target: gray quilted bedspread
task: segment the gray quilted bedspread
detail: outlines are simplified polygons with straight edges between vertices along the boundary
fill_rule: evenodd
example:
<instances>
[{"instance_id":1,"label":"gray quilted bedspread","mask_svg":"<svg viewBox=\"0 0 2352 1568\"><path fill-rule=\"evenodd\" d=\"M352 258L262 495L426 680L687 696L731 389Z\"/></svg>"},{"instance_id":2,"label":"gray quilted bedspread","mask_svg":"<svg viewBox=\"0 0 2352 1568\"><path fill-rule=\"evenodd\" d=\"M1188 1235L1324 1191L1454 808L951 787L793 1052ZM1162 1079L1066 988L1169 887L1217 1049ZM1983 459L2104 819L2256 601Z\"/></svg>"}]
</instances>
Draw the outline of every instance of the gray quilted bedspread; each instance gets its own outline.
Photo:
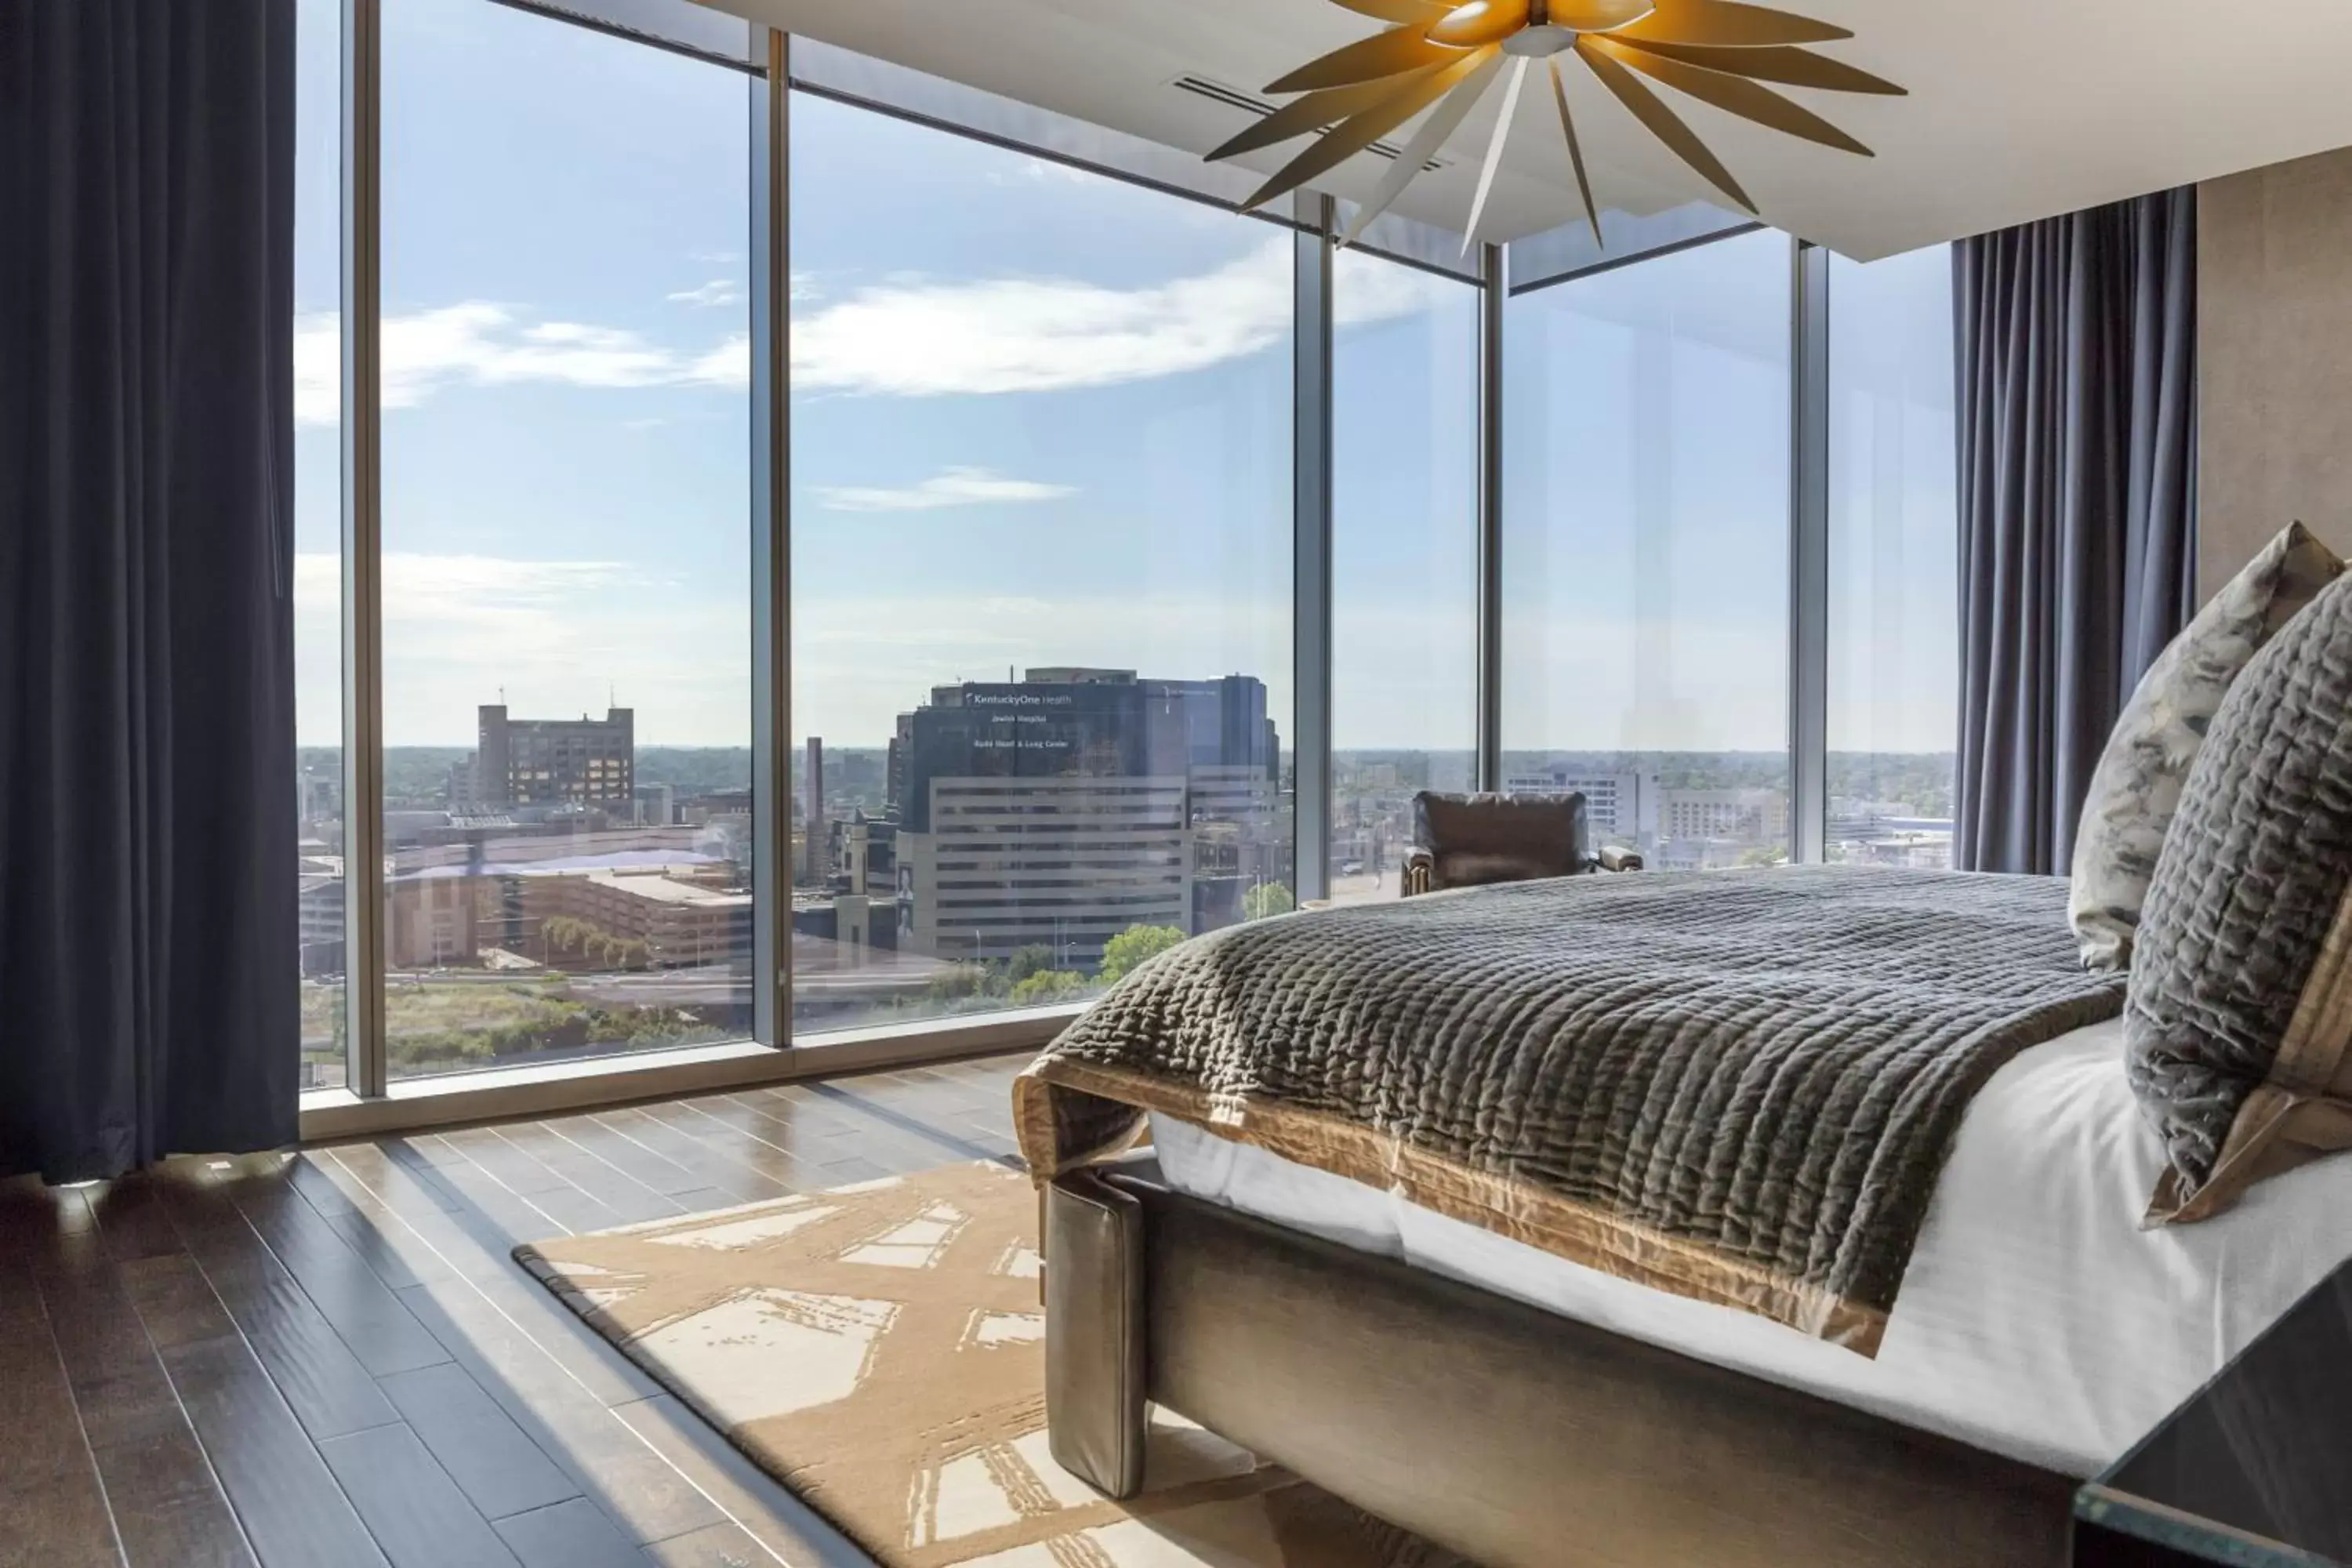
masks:
<instances>
[{"instance_id":1,"label":"gray quilted bedspread","mask_svg":"<svg viewBox=\"0 0 2352 1568\"><path fill-rule=\"evenodd\" d=\"M1264 921L1189 941L1129 976L1056 1039L1015 1087L1024 1152L1040 1173L1055 1173L1118 1145L1150 1109L1365 1180L1617 1274L1777 1318L1817 1335L1874 1352L1960 1119L1986 1079L2021 1050L2119 1011L2123 980L2079 968L2063 879L1835 867L1600 875L1483 889Z\"/></svg>"}]
</instances>

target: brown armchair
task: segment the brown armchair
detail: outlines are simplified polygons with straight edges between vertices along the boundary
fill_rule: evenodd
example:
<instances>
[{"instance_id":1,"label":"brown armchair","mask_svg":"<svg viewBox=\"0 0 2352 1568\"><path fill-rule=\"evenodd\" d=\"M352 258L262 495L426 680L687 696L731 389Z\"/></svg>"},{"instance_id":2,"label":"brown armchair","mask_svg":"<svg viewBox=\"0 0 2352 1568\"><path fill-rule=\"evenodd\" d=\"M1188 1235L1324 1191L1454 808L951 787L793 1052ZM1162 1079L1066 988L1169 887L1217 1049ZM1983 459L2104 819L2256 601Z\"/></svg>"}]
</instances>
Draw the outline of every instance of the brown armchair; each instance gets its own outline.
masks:
<instances>
[{"instance_id":1,"label":"brown armchair","mask_svg":"<svg viewBox=\"0 0 2352 1568\"><path fill-rule=\"evenodd\" d=\"M1639 870L1643 863L1639 854L1615 846L1591 850L1586 801L1578 792L1562 795L1464 795L1423 791L1414 797L1414 846L1405 860L1402 893L1406 897L1447 889L1592 872Z\"/></svg>"}]
</instances>

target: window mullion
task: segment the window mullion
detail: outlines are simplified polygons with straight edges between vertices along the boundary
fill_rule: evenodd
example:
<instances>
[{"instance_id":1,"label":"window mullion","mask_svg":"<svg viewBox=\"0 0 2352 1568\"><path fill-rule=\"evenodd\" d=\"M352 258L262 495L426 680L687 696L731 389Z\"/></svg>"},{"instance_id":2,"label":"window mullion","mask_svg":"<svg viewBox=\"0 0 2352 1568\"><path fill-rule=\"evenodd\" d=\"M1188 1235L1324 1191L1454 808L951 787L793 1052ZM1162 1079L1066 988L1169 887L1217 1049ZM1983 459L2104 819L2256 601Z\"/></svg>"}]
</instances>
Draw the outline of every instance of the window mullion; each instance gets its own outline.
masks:
<instances>
[{"instance_id":1,"label":"window mullion","mask_svg":"<svg viewBox=\"0 0 2352 1568\"><path fill-rule=\"evenodd\" d=\"M1791 472L1790 634L1790 858L1801 864L1824 859L1827 830L1827 673L1829 630L1829 250L1792 238Z\"/></svg>"},{"instance_id":2,"label":"window mullion","mask_svg":"<svg viewBox=\"0 0 2352 1568\"><path fill-rule=\"evenodd\" d=\"M751 462L753 824L753 1035L760 1042L781 1049L790 1046L793 988L790 942L793 878L791 849L791 658L789 364L789 144L788 37L780 29L767 31L765 76L752 83L750 95L752 375Z\"/></svg>"},{"instance_id":3,"label":"window mullion","mask_svg":"<svg viewBox=\"0 0 2352 1568\"><path fill-rule=\"evenodd\" d=\"M1335 203L1328 196L1305 193L1298 198L1301 225L1294 238L1294 885L1298 900L1329 897L1329 845L1332 805L1332 405L1331 388Z\"/></svg>"},{"instance_id":4,"label":"window mullion","mask_svg":"<svg viewBox=\"0 0 2352 1568\"><path fill-rule=\"evenodd\" d=\"M341 351L342 582L344 987L347 1085L362 1099L382 1098L386 1086L383 910L381 451L381 0L343 0Z\"/></svg>"},{"instance_id":5,"label":"window mullion","mask_svg":"<svg viewBox=\"0 0 2352 1568\"><path fill-rule=\"evenodd\" d=\"M1475 788L1498 791L1503 784L1501 682L1502 658L1501 584L1503 457L1503 334L1507 290L1503 247L1490 244L1482 247L1477 425L1478 474L1477 478L1476 670Z\"/></svg>"}]
</instances>

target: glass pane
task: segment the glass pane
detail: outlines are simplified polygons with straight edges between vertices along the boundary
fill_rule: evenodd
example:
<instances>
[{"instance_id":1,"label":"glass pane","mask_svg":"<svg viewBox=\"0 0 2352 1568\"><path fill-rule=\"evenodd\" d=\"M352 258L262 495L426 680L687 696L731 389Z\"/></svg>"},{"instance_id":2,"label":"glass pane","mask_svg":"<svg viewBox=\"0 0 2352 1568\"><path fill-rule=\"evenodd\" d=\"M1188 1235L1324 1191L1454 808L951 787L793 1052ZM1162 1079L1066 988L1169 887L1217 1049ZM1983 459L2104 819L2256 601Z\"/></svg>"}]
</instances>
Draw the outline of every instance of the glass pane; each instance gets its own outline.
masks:
<instances>
[{"instance_id":1,"label":"glass pane","mask_svg":"<svg viewBox=\"0 0 2352 1568\"><path fill-rule=\"evenodd\" d=\"M1284 733L1290 726L1291 240L1284 229L805 94L793 101L793 716L795 736L794 1027L808 1031L1068 1000L1092 992L1159 943L1288 904L1291 829Z\"/></svg>"},{"instance_id":2,"label":"glass pane","mask_svg":"<svg viewBox=\"0 0 2352 1568\"><path fill-rule=\"evenodd\" d=\"M1597 842L1639 847L1654 866L1708 868L1773 863L1788 858L1788 752L1790 258L1786 236L1758 231L1517 296L1507 305L1503 704L1506 783L1514 791L1580 790L1587 796Z\"/></svg>"},{"instance_id":3,"label":"glass pane","mask_svg":"<svg viewBox=\"0 0 2352 1568\"><path fill-rule=\"evenodd\" d=\"M383 511L387 1036L390 1073L401 1077L719 1039L749 1033L751 930L748 368L749 82L740 72L480 0L405 0L384 8Z\"/></svg>"},{"instance_id":4,"label":"glass pane","mask_svg":"<svg viewBox=\"0 0 2352 1568\"><path fill-rule=\"evenodd\" d=\"M1473 786L1475 745L1479 290L1475 287L1349 250L1335 258L1333 369L1333 802L1328 863L1332 900L1350 903L1398 897L1402 856L1412 844L1412 798L1418 790L1464 791Z\"/></svg>"},{"instance_id":5,"label":"glass pane","mask_svg":"<svg viewBox=\"0 0 2352 1568\"><path fill-rule=\"evenodd\" d=\"M294 259L295 493L295 603L301 995L299 1082L303 1089L339 1088L345 1082L343 987L345 906L342 860L340 340L341 0L299 0L297 12Z\"/></svg>"},{"instance_id":6,"label":"glass pane","mask_svg":"<svg viewBox=\"0 0 2352 1568\"><path fill-rule=\"evenodd\" d=\"M1828 713L1829 859L1935 868L1949 866L1958 710L1958 566L1952 306L1948 251L1938 246L1864 266L1833 257L1831 281L1831 569Z\"/></svg>"}]
</instances>

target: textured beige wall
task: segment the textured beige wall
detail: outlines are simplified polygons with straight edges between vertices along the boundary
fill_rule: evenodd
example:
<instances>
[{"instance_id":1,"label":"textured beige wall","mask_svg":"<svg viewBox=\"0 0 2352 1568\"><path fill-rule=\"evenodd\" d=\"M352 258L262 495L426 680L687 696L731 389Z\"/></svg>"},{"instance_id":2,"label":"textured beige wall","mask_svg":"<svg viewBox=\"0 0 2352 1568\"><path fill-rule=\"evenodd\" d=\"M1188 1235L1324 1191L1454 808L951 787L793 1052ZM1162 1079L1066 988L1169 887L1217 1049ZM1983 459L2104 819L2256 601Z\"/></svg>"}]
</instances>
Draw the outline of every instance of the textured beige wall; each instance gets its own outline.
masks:
<instances>
[{"instance_id":1,"label":"textured beige wall","mask_svg":"<svg viewBox=\"0 0 2352 1568\"><path fill-rule=\"evenodd\" d=\"M2301 519L2339 552L2352 557L2352 148L2209 181L2200 187L2200 584L2207 597L2288 521Z\"/></svg>"}]
</instances>

